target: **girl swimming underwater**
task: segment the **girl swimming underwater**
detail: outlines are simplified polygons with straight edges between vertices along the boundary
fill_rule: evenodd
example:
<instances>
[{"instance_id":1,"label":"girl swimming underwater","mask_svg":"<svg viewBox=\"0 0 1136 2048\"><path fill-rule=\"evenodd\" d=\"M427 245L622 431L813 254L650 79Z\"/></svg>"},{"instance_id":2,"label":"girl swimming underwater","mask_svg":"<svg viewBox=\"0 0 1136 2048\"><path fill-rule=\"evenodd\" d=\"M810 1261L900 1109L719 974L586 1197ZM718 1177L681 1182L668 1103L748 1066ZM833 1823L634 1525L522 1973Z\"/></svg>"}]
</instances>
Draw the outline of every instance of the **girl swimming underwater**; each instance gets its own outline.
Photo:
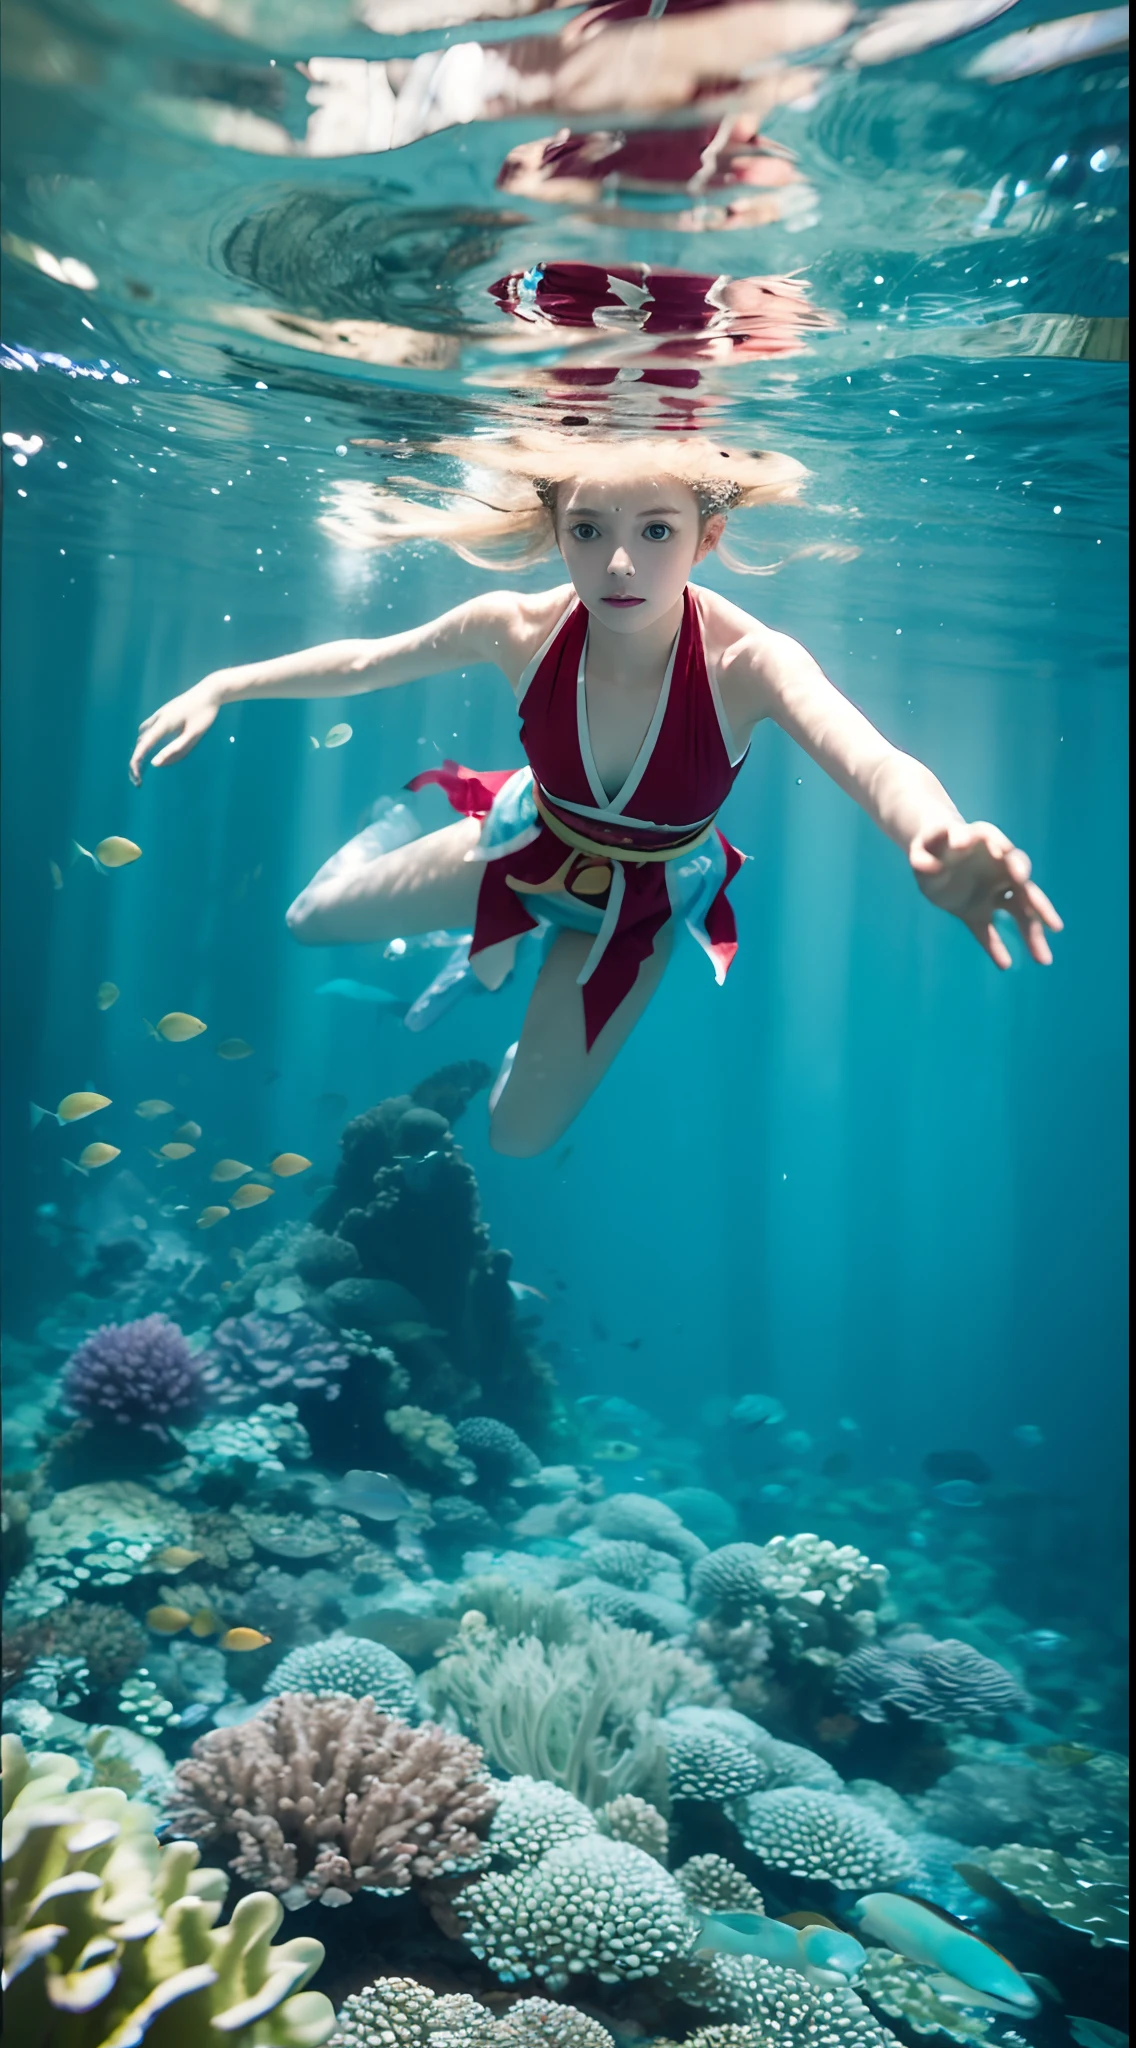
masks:
<instances>
[{"instance_id":1,"label":"girl swimming underwater","mask_svg":"<svg viewBox=\"0 0 1136 2048\"><path fill-rule=\"evenodd\" d=\"M999 968L1011 965L993 914L1010 911L1035 962L1052 961L1045 933L1062 929L1055 909L1030 878L1030 860L992 823L967 823L930 770L890 744L832 684L803 646L688 578L721 540L731 508L787 500L805 473L783 455L732 456L693 435L614 443L530 434L507 441L449 444L448 450L481 467L445 510L384 490L369 491L354 514L353 538L366 544L437 538L474 563L528 565L558 547L570 582L540 593L488 592L415 629L374 640L347 640L212 673L144 720L129 773L183 759L209 729L223 704L251 699L356 695L476 663L495 663L514 687L528 768L481 774L448 762L410 784L439 783L462 819L379 856L365 832L328 861L288 910L288 928L305 945L380 942L434 929L473 930L470 965L483 986L500 987L526 932L551 927L551 939L522 1027L490 1098L492 1144L506 1155L533 1156L558 1141L598 1085L658 986L679 921L687 923L723 979L737 946L727 887L743 861L714 824L761 720L774 719L904 850L922 893L966 925Z\"/></svg>"}]
</instances>

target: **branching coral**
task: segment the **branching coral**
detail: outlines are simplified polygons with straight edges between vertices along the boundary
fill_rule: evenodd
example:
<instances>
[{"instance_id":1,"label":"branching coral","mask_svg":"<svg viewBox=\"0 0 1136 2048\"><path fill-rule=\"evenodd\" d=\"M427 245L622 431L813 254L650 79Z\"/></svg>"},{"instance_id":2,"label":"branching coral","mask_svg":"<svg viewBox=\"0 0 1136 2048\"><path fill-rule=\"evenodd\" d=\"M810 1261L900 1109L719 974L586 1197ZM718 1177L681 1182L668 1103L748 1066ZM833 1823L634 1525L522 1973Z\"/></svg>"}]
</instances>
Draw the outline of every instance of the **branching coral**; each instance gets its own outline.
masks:
<instances>
[{"instance_id":1,"label":"branching coral","mask_svg":"<svg viewBox=\"0 0 1136 2048\"><path fill-rule=\"evenodd\" d=\"M531 1636L505 1642L493 1629L463 1629L458 1645L443 1656L425 1682L435 1704L453 1708L501 1768L560 1783L594 1808L623 1791L634 1791L665 1804L665 1750L655 1717L672 1701L713 1695L713 1681L703 1665L679 1650L654 1644L648 1637L602 1623L592 1623L579 1641L546 1645Z\"/></svg>"},{"instance_id":2,"label":"branching coral","mask_svg":"<svg viewBox=\"0 0 1136 2048\"><path fill-rule=\"evenodd\" d=\"M924 1634L906 1633L883 1644L866 1645L847 1658L837 1678L837 1690L852 1712L867 1722L886 1722L889 1708L913 1720L978 1725L1007 1713L1024 1710L1028 1701L1011 1673L964 1642L951 1639L940 1641Z\"/></svg>"},{"instance_id":3,"label":"branching coral","mask_svg":"<svg viewBox=\"0 0 1136 2048\"><path fill-rule=\"evenodd\" d=\"M681 1889L651 1856L626 1844L597 1837L559 1844L537 1864L483 1878L462 1892L455 1905L471 1946L505 1982L541 1975L552 1988L562 1988L572 1974L591 1973L610 1983L652 1976L689 1947L694 1925Z\"/></svg>"},{"instance_id":4,"label":"branching coral","mask_svg":"<svg viewBox=\"0 0 1136 2048\"><path fill-rule=\"evenodd\" d=\"M255 1408L264 1401L287 1400L298 1394L336 1401L351 1358L341 1340L304 1311L274 1318L250 1313L222 1321L214 1331L210 1348L201 1358L204 1383L212 1402L225 1409Z\"/></svg>"},{"instance_id":5,"label":"branching coral","mask_svg":"<svg viewBox=\"0 0 1136 2048\"><path fill-rule=\"evenodd\" d=\"M846 1796L800 1786L754 1794L733 1809L745 1845L767 1868L860 1890L886 1887L913 1875L916 1864L906 1841L895 1833L868 1808Z\"/></svg>"},{"instance_id":6,"label":"branching coral","mask_svg":"<svg viewBox=\"0 0 1136 2048\"><path fill-rule=\"evenodd\" d=\"M333 2030L334 2014L326 1997L301 1989L323 1960L323 1945L307 1937L271 1947L284 1914L278 1902L262 1892L241 1899L226 1927L216 1925L228 1884L221 1872L198 1870L198 1850L184 1841L160 1850L153 1832L153 1814L118 1790L72 1791L79 1767L72 1759L45 1752L30 1760L16 1737L3 1737L5 2031L22 2044L82 2039L86 2048L119 2048L148 2036L152 2021L164 2040L203 2041L219 2035L239 2048L317 2048Z\"/></svg>"},{"instance_id":7,"label":"branching coral","mask_svg":"<svg viewBox=\"0 0 1136 2048\"><path fill-rule=\"evenodd\" d=\"M419 1880L484 1864L486 1853L480 1830L496 1806L497 1790L483 1775L482 1754L473 1744L434 1725L413 1730L405 1721L377 1713L371 1701L284 1693L244 1724L213 1730L195 1743L192 1756L178 1765L167 1809L174 1831L203 1843L238 1841L229 1865L246 1881L265 1884L294 1906L313 1898L340 1905L359 1889L398 1891Z\"/></svg>"},{"instance_id":8,"label":"branching coral","mask_svg":"<svg viewBox=\"0 0 1136 2048\"><path fill-rule=\"evenodd\" d=\"M162 1442L168 1440L168 1426L186 1422L201 1410L205 1389L201 1367L178 1326L161 1315L153 1315L121 1325L104 1325L92 1333L71 1356L62 1381L65 1406L96 1425L152 1434Z\"/></svg>"},{"instance_id":9,"label":"branching coral","mask_svg":"<svg viewBox=\"0 0 1136 2048\"><path fill-rule=\"evenodd\" d=\"M745 1543L727 1545L703 1558L692 1571L691 1592L694 1605L713 1624L730 1629L763 1616L768 1620L776 1647L792 1662L805 1655L828 1661L859 1646L875 1634L875 1613L887 1584L888 1572L851 1545L840 1546L806 1532L789 1537L779 1536L762 1546Z\"/></svg>"},{"instance_id":10,"label":"branching coral","mask_svg":"<svg viewBox=\"0 0 1136 2048\"><path fill-rule=\"evenodd\" d=\"M318 1696L339 1695L359 1699L370 1697L379 1712L412 1721L418 1718L420 1704L414 1671L398 1655L380 1643L343 1633L290 1651L276 1667L265 1687L266 1694L306 1693Z\"/></svg>"}]
</instances>

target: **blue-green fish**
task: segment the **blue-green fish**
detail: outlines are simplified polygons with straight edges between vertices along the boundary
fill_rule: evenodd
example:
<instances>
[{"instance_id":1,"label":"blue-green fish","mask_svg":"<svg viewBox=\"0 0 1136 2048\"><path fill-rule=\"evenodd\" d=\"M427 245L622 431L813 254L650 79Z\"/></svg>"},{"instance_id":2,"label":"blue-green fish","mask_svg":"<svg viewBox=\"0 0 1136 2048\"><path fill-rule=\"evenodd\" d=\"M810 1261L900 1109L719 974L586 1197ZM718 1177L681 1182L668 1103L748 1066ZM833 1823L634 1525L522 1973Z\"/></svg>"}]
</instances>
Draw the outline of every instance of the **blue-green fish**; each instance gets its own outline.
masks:
<instances>
[{"instance_id":1,"label":"blue-green fish","mask_svg":"<svg viewBox=\"0 0 1136 2048\"><path fill-rule=\"evenodd\" d=\"M693 1952L706 1951L731 1955L756 1957L792 1969L817 1985L837 1985L851 1981L864 1962L866 1953L860 1942L830 1924L815 1922L801 1927L754 1912L704 1914Z\"/></svg>"},{"instance_id":2,"label":"blue-green fish","mask_svg":"<svg viewBox=\"0 0 1136 2048\"><path fill-rule=\"evenodd\" d=\"M941 1909L913 1897L885 1892L864 1896L848 1912L860 1929L907 1959L946 1973L932 1983L940 1994L967 2003L980 2003L997 2010L1034 2016L1041 2008L1041 2001L1029 1982L1006 1958Z\"/></svg>"}]
</instances>

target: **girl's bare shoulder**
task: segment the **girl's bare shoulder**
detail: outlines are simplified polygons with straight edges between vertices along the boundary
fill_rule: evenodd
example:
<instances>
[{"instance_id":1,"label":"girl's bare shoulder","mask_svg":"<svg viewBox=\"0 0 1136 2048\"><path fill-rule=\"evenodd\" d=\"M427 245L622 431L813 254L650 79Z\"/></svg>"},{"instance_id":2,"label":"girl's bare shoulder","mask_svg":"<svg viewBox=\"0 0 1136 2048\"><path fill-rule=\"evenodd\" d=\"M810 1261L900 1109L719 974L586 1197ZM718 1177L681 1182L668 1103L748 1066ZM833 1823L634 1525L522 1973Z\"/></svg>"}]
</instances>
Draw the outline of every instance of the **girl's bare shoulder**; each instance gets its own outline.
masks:
<instances>
[{"instance_id":1,"label":"girl's bare shoulder","mask_svg":"<svg viewBox=\"0 0 1136 2048\"><path fill-rule=\"evenodd\" d=\"M481 625L486 638L488 658L494 660L516 686L524 669L574 601L575 595L572 585L568 583L535 594L501 590L486 594L476 602L482 614Z\"/></svg>"},{"instance_id":2,"label":"girl's bare shoulder","mask_svg":"<svg viewBox=\"0 0 1136 2048\"><path fill-rule=\"evenodd\" d=\"M708 660L717 671L727 670L734 665L743 652L748 656L755 654L771 636L771 629L755 616L715 591L700 585L697 590L703 625L704 642Z\"/></svg>"}]
</instances>

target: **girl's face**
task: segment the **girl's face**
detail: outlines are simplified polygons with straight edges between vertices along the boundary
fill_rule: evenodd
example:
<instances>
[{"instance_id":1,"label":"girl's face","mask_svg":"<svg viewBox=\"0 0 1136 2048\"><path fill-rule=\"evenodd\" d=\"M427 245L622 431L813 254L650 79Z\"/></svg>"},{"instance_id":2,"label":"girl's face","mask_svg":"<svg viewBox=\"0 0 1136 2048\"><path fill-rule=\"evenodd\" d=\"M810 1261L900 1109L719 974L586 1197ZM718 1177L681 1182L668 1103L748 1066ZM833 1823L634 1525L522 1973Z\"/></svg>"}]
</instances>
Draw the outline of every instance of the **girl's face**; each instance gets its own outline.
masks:
<instances>
[{"instance_id":1,"label":"girl's face","mask_svg":"<svg viewBox=\"0 0 1136 2048\"><path fill-rule=\"evenodd\" d=\"M666 478L640 478L608 482L582 480L563 487L557 496L556 537L572 583L589 613L609 631L634 634L667 617L678 605L693 566L714 547L726 521L720 515L704 520L690 486Z\"/></svg>"}]
</instances>

